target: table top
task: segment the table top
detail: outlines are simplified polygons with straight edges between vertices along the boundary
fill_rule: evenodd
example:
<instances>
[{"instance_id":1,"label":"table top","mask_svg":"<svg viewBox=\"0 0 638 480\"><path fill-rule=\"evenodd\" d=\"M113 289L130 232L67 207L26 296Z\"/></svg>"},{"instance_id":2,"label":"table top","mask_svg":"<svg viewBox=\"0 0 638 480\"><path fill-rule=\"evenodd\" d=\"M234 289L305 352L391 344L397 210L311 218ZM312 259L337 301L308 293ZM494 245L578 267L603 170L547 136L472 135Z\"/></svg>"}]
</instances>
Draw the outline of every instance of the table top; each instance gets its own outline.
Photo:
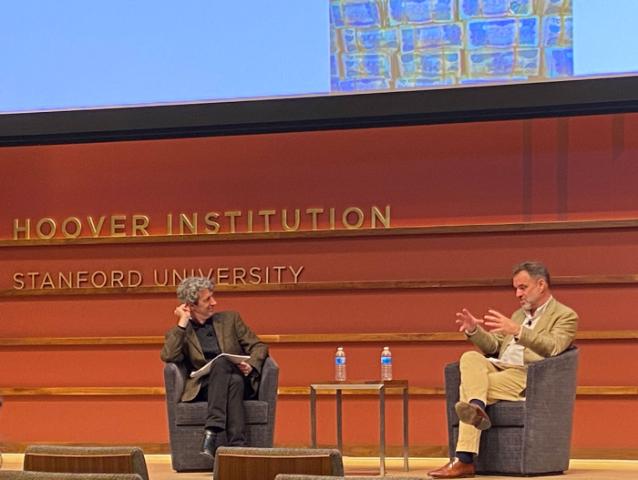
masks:
<instances>
[{"instance_id":1,"label":"table top","mask_svg":"<svg viewBox=\"0 0 638 480\"><path fill-rule=\"evenodd\" d=\"M377 380L354 380L336 381L332 380L329 381L313 383L310 385L312 389L317 390L377 390L395 388L408 389L408 380L391 380L387 381Z\"/></svg>"}]
</instances>

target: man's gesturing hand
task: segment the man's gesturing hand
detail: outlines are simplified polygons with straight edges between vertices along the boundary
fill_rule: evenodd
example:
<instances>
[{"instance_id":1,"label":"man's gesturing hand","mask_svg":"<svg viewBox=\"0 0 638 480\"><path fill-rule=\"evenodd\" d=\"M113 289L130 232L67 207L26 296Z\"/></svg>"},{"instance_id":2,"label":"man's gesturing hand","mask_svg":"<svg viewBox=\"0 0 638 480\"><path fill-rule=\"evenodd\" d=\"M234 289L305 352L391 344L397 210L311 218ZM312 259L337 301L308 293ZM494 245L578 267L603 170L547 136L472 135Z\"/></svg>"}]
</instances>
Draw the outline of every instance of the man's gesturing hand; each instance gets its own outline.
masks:
<instances>
[{"instance_id":1,"label":"man's gesturing hand","mask_svg":"<svg viewBox=\"0 0 638 480\"><path fill-rule=\"evenodd\" d=\"M464 331L467 333L473 333L476 329L478 324L482 324L484 320L474 317L468 310L464 308L461 312L456 312L456 322L459 326L459 331Z\"/></svg>"},{"instance_id":2,"label":"man's gesturing hand","mask_svg":"<svg viewBox=\"0 0 638 480\"><path fill-rule=\"evenodd\" d=\"M484 317L484 325L493 333L501 333L513 335L518 334L521 327L517 323L513 322L510 318L493 309L489 309L487 314Z\"/></svg>"}]
</instances>

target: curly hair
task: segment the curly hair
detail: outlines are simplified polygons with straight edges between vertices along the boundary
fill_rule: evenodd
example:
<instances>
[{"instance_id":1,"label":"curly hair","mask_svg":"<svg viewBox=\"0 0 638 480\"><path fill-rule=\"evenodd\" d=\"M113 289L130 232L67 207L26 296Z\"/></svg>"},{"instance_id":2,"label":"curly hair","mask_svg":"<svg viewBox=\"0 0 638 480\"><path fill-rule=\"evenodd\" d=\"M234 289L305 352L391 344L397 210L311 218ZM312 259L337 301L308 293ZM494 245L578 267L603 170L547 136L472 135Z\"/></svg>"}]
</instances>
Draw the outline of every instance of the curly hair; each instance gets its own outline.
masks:
<instances>
[{"instance_id":1,"label":"curly hair","mask_svg":"<svg viewBox=\"0 0 638 480\"><path fill-rule=\"evenodd\" d=\"M197 304L199 297L199 292L203 290L214 290L214 282L206 277L188 277L181 281L177 288L177 297L181 303Z\"/></svg>"}]
</instances>

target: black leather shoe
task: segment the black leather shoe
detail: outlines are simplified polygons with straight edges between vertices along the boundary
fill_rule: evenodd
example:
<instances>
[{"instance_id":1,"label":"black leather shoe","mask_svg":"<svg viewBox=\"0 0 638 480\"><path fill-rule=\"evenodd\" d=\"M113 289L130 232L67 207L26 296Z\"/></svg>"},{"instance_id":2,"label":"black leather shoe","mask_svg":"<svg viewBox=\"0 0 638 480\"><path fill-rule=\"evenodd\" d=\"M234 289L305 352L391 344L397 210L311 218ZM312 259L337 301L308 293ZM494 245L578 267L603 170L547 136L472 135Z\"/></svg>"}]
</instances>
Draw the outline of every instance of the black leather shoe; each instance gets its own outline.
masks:
<instances>
[{"instance_id":1,"label":"black leather shoe","mask_svg":"<svg viewBox=\"0 0 638 480\"><path fill-rule=\"evenodd\" d=\"M200 454L214 458L216 450L220 445L220 434L209 430L205 430L205 433Z\"/></svg>"}]
</instances>

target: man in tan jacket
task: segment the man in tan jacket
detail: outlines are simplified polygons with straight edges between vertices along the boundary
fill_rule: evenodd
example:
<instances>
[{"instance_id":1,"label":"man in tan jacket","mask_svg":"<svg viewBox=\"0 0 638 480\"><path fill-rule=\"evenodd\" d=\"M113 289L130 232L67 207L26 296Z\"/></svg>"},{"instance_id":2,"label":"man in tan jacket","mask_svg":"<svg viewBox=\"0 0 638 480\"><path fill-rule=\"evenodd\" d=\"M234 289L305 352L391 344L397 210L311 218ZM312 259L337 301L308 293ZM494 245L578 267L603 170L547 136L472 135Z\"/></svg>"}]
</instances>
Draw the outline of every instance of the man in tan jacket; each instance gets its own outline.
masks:
<instances>
[{"instance_id":1,"label":"man in tan jacket","mask_svg":"<svg viewBox=\"0 0 638 480\"><path fill-rule=\"evenodd\" d=\"M167 332L160 357L165 362L184 363L189 374L181 397L182 401L208 401L208 411L201 454L214 456L216 448L226 439L225 445L242 446L245 442L245 424L243 400L255 397L258 389L262 365L268 354L268 348L248 327L237 312L225 311L214 313L216 302L213 297L213 283L206 277L188 277L181 282L177 289L177 296L181 303L173 312L178 319L177 325ZM208 374L195 378L190 377L191 372L199 369L221 353L250 356L244 361L235 364L226 357L216 358Z\"/></svg>"},{"instance_id":2,"label":"man in tan jacket","mask_svg":"<svg viewBox=\"0 0 638 480\"><path fill-rule=\"evenodd\" d=\"M464 353L460 360L460 401L454 406L460 421L455 459L442 467L428 473L433 478L464 478L473 477L475 472L473 457L478 451L481 431L490 428L491 422L485 411L486 406L501 400L522 400L527 380L526 364L560 354L570 346L575 337L578 321L577 314L571 309L555 300L550 292L550 275L543 263L528 261L515 266L513 270L513 286L521 307L509 318L492 308L481 318L477 318L466 309L456 314L458 327L482 353L471 351Z\"/></svg>"}]
</instances>

